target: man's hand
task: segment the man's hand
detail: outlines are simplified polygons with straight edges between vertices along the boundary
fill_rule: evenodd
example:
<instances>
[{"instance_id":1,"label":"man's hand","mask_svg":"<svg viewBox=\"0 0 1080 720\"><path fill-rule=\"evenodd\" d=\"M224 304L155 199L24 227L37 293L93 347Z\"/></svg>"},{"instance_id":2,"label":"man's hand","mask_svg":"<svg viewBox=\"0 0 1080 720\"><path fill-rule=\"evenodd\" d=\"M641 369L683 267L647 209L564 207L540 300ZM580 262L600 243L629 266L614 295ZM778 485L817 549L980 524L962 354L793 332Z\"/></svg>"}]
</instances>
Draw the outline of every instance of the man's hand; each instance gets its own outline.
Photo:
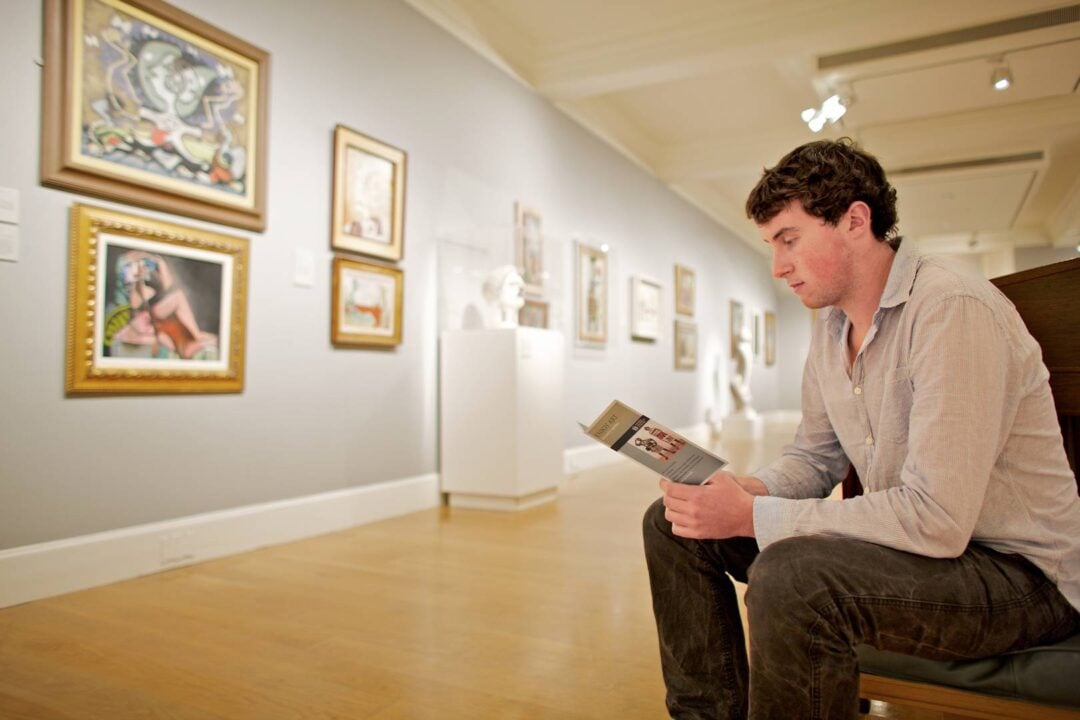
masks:
<instances>
[{"instance_id":1,"label":"man's hand","mask_svg":"<svg viewBox=\"0 0 1080 720\"><path fill-rule=\"evenodd\" d=\"M739 536L754 537L753 518L753 495L768 495L764 484L754 477L739 477L724 471L717 471L703 485L690 485L672 482L662 478L659 485L664 494L665 518L672 522L673 533L678 536L696 539L722 539Z\"/></svg>"}]
</instances>

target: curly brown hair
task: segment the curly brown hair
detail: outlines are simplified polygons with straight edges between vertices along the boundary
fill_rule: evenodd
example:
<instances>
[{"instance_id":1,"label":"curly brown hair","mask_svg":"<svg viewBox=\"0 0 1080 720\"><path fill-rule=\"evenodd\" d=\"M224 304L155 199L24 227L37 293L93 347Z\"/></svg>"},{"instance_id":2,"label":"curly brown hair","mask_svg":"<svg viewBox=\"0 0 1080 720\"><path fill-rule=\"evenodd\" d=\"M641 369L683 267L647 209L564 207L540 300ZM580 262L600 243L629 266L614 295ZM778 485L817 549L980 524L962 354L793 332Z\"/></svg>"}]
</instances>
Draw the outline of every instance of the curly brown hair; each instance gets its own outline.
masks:
<instances>
[{"instance_id":1,"label":"curly brown hair","mask_svg":"<svg viewBox=\"0 0 1080 720\"><path fill-rule=\"evenodd\" d=\"M897 193L887 180L883 168L874 156L859 148L853 139L845 137L838 140L815 141L798 147L783 157L776 166L764 170L763 175L749 195L746 204L746 215L760 225L772 219L794 199L798 199L806 212L835 226L854 201L863 201L869 206L871 213L871 230L877 239L893 243L898 219L896 205Z\"/></svg>"}]
</instances>

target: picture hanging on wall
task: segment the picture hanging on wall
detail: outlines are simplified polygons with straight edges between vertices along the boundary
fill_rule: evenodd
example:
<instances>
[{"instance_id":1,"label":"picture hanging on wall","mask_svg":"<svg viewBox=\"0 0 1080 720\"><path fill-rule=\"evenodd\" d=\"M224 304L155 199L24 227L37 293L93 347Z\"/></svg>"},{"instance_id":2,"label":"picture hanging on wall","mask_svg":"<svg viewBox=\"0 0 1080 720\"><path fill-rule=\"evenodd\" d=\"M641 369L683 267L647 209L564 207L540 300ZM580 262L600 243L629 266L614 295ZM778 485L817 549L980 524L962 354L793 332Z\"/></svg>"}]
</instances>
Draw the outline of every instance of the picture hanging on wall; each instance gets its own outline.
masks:
<instances>
[{"instance_id":1,"label":"picture hanging on wall","mask_svg":"<svg viewBox=\"0 0 1080 720\"><path fill-rule=\"evenodd\" d=\"M403 254L403 231L406 155L403 150L388 145L338 124L334 133L334 172L331 245L333 249L353 252L393 261L401 260Z\"/></svg>"},{"instance_id":2,"label":"picture hanging on wall","mask_svg":"<svg viewBox=\"0 0 1080 720\"><path fill-rule=\"evenodd\" d=\"M738 348L744 328L743 304L735 300L730 300L730 334L731 356L733 359L738 357Z\"/></svg>"},{"instance_id":3,"label":"picture hanging on wall","mask_svg":"<svg viewBox=\"0 0 1080 720\"><path fill-rule=\"evenodd\" d=\"M541 229L542 219L539 213L519 202L515 204L515 220L516 264L525 284L523 289L527 294L542 295L544 290L544 280L545 276L543 238Z\"/></svg>"},{"instance_id":4,"label":"picture hanging on wall","mask_svg":"<svg viewBox=\"0 0 1080 720\"><path fill-rule=\"evenodd\" d=\"M695 276L694 271L684 266L675 264L676 313L693 317L695 302Z\"/></svg>"},{"instance_id":5,"label":"picture hanging on wall","mask_svg":"<svg viewBox=\"0 0 1080 720\"><path fill-rule=\"evenodd\" d=\"M761 341L761 313L754 312L752 320L752 332L753 352L755 357L760 355L762 346Z\"/></svg>"},{"instance_id":6,"label":"picture hanging on wall","mask_svg":"<svg viewBox=\"0 0 1080 720\"><path fill-rule=\"evenodd\" d=\"M696 323L680 320L675 320L675 368L691 370L696 369L697 363L697 327Z\"/></svg>"},{"instance_id":7,"label":"picture hanging on wall","mask_svg":"<svg viewBox=\"0 0 1080 720\"><path fill-rule=\"evenodd\" d=\"M548 328L549 318L549 303L542 301L529 299L525 299L523 306L519 309L519 325L527 327L544 328Z\"/></svg>"},{"instance_id":8,"label":"picture hanging on wall","mask_svg":"<svg viewBox=\"0 0 1080 720\"><path fill-rule=\"evenodd\" d=\"M766 366L771 366L775 364L776 360L776 314L770 311L766 311L764 315L765 338L764 343L764 358Z\"/></svg>"},{"instance_id":9,"label":"picture hanging on wall","mask_svg":"<svg viewBox=\"0 0 1080 720\"><path fill-rule=\"evenodd\" d=\"M656 281L639 276L631 277L631 335L633 339L650 341L654 341L659 337L661 287Z\"/></svg>"},{"instance_id":10,"label":"picture hanging on wall","mask_svg":"<svg viewBox=\"0 0 1080 720\"><path fill-rule=\"evenodd\" d=\"M77 204L72 209L69 284L66 389L69 394L240 392L243 388L244 338L248 266L248 243L246 239Z\"/></svg>"},{"instance_id":11,"label":"picture hanging on wall","mask_svg":"<svg viewBox=\"0 0 1080 720\"><path fill-rule=\"evenodd\" d=\"M44 185L262 232L266 224L266 138L270 56L267 52L159 0L45 0L45 46L41 174Z\"/></svg>"},{"instance_id":12,"label":"picture hanging on wall","mask_svg":"<svg viewBox=\"0 0 1080 720\"><path fill-rule=\"evenodd\" d=\"M403 272L396 268L339 257L333 259L331 337L332 343L339 346L386 347L399 345L402 339Z\"/></svg>"},{"instance_id":13,"label":"picture hanging on wall","mask_svg":"<svg viewBox=\"0 0 1080 720\"><path fill-rule=\"evenodd\" d=\"M589 344L605 344L607 340L608 308L608 256L606 252L579 242L577 246L577 338L580 343Z\"/></svg>"}]
</instances>

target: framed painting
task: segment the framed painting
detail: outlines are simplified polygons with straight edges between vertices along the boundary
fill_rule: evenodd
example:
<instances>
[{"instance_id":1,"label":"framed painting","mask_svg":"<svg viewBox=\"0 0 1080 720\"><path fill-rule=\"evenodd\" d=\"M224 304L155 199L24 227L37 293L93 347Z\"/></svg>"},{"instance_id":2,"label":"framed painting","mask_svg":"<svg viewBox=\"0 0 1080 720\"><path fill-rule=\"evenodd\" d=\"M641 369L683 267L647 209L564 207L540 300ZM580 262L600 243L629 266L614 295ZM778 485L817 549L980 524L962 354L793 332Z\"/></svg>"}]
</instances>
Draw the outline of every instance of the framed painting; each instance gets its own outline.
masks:
<instances>
[{"instance_id":1,"label":"framed painting","mask_svg":"<svg viewBox=\"0 0 1080 720\"><path fill-rule=\"evenodd\" d=\"M69 395L127 393L200 393L239 392L243 389L244 339L249 249L246 239L77 204L72 208L68 308L66 390Z\"/></svg>"},{"instance_id":2,"label":"framed painting","mask_svg":"<svg viewBox=\"0 0 1080 720\"><path fill-rule=\"evenodd\" d=\"M538 296L543 293L545 276L543 238L541 229L542 219L538 212L519 203L515 203L516 264L525 284L524 292Z\"/></svg>"},{"instance_id":3,"label":"framed painting","mask_svg":"<svg viewBox=\"0 0 1080 720\"><path fill-rule=\"evenodd\" d=\"M334 257L332 272L332 303L331 336L332 344L340 346L391 347L400 344L402 339L403 296L403 271L396 268L339 257Z\"/></svg>"},{"instance_id":4,"label":"framed painting","mask_svg":"<svg viewBox=\"0 0 1080 720\"><path fill-rule=\"evenodd\" d=\"M675 369L695 370L697 365L697 327L696 323L680 320L675 320Z\"/></svg>"},{"instance_id":5,"label":"framed painting","mask_svg":"<svg viewBox=\"0 0 1080 720\"><path fill-rule=\"evenodd\" d=\"M334 130L334 171L331 245L333 249L354 252L393 261L401 260L403 253L403 231L406 155L404 151L339 125Z\"/></svg>"},{"instance_id":6,"label":"framed painting","mask_svg":"<svg viewBox=\"0 0 1080 720\"><path fill-rule=\"evenodd\" d=\"M775 364L776 360L776 314L770 311L766 311L764 315L764 360L766 366L771 366Z\"/></svg>"},{"instance_id":7,"label":"framed painting","mask_svg":"<svg viewBox=\"0 0 1080 720\"><path fill-rule=\"evenodd\" d=\"M605 344L607 340L608 302L608 253L578 242L577 250L577 339L580 344Z\"/></svg>"},{"instance_id":8,"label":"framed painting","mask_svg":"<svg viewBox=\"0 0 1080 720\"><path fill-rule=\"evenodd\" d=\"M752 326L752 332L753 352L755 356L759 356L761 353L761 314L757 312L753 313Z\"/></svg>"},{"instance_id":9,"label":"framed painting","mask_svg":"<svg viewBox=\"0 0 1080 720\"><path fill-rule=\"evenodd\" d=\"M527 327L544 328L548 328L549 318L549 303L542 301L529 299L525 299L523 306L519 309L519 325Z\"/></svg>"},{"instance_id":10,"label":"framed painting","mask_svg":"<svg viewBox=\"0 0 1080 720\"><path fill-rule=\"evenodd\" d=\"M44 0L45 36L41 178L44 185L262 232L266 224L266 142L270 55L264 51L160 0Z\"/></svg>"},{"instance_id":11,"label":"framed painting","mask_svg":"<svg viewBox=\"0 0 1080 720\"><path fill-rule=\"evenodd\" d=\"M693 317L695 304L695 276L694 271L686 267L675 264L676 313Z\"/></svg>"},{"instance_id":12,"label":"framed painting","mask_svg":"<svg viewBox=\"0 0 1080 720\"><path fill-rule=\"evenodd\" d=\"M659 337L661 287L656 281L639 276L631 277L631 335L633 339L649 341L654 341Z\"/></svg>"},{"instance_id":13,"label":"framed painting","mask_svg":"<svg viewBox=\"0 0 1080 720\"><path fill-rule=\"evenodd\" d=\"M730 353L732 358L738 357L738 348L744 328L745 321L744 318L743 306L739 301L730 300L730 344L731 348Z\"/></svg>"}]
</instances>

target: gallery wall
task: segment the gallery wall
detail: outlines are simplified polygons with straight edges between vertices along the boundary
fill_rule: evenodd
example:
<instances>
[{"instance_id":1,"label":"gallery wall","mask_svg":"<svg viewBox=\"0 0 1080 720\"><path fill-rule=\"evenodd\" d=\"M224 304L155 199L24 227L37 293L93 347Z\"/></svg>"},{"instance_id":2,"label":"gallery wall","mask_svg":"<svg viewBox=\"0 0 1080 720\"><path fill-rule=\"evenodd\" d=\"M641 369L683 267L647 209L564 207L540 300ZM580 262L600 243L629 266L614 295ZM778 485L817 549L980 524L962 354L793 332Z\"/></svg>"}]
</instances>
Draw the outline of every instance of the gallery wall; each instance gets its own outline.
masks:
<instances>
[{"instance_id":1,"label":"gallery wall","mask_svg":"<svg viewBox=\"0 0 1080 720\"><path fill-rule=\"evenodd\" d=\"M566 334L565 447L585 444L574 421L592 418L615 396L679 428L700 424L711 406L728 411L728 302L734 297L752 311L776 310L777 296L765 259L650 176L405 5L394 0L318 0L302 7L284 0L176 0L175 5L270 52L268 226L264 233L246 232L39 186L42 7L36 0L0 0L7 40L0 47L0 87L8 110L0 115L0 186L20 193L19 260L0 266L0 550L242 505L408 478L438 471L437 386L440 242L473 231L512 242L513 203L520 200L540 210L564 278L556 323ZM77 201L250 238L245 387L242 394L64 397L64 367L70 208ZM330 271L329 228L333 128L338 122L403 149L409 154L405 215L403 343L391 350L334 349L329 340ZM573 241L578 238L612 247L610 341L602 350L575 346L569 278ZM698 368L675 371L672 341L674 263L691 267L697 275ZM654 344L630 341L628 325L629 276L650 275L663 285L662 334ZM752 384L758 409L789 406L792 393L777 381L802 359L783 343L786 324L809 320L786 320L780 313L780 362L770 368L757 358ZM293 284L297 249L315 255L314 287Z\"/></svg>"}]
</instances>

